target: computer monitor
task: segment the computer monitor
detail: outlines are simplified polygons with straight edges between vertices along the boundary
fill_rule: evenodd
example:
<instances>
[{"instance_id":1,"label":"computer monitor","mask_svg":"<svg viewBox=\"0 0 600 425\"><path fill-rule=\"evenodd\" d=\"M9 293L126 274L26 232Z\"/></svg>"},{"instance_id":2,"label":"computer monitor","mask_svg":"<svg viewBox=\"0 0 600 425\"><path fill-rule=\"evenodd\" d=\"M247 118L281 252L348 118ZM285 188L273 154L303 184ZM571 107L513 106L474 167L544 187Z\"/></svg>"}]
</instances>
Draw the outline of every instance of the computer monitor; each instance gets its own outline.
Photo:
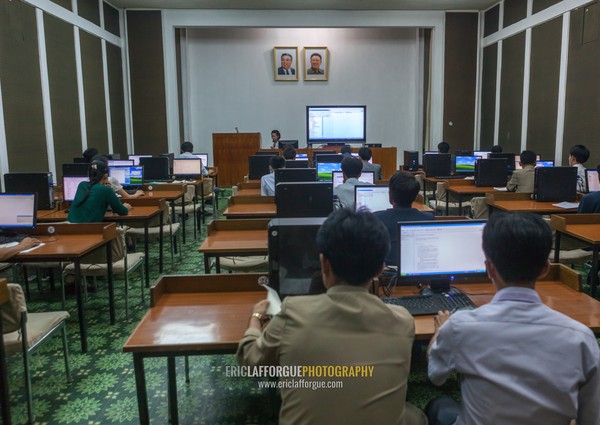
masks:
<instances>
[{"instance_id":1,"label":"computer monitor","mask_svg":"<svg viewBox=\"0 0 600 425\"><path fill-rule=\"evenodd\" d=\"M332 175L333 171L341 171L341 162L317 162L317 177L319 181L332 182Z\"/></svg>"},{"instance_id":2,"label":"computer monitor","mask_svg":"<svg viewBox=\"0 0 600 425\"><path fill-rule=\"evenodd\" d=\"M108 166L131 166L135 165L133 160L129 159L125 160L108 160Z\"/></svg>"},{"instance_id":3,"label":"computer monitor","mask_svg":"<svg viewBox=\"0 0 600 425\"><path fill-rule=\"evenodd\" d=\"M317 162L316 157L320 155L334 155L339 153L334 150L318 149L313 149L312 156L312 161L313 165Z\"/></svg>"},{"instance_id":4,"label":"computer monitor","mask_svg":"<svg viewBox=\"0 0 600 425\"><path fill-rule=\"evenodd\" d=\"M148 158L153 156L149 154L137 154L135 155L128 155L128 157L129 159L134 161L134 164L132 165L140 165L140 158Z\"/></svg>"},{"instance_id":5,"label":"computer monitor","mask_svg":"<svg viewBox=\"0 0 600 425\"><path fill-rule=\"evenodd\" d=\"M327 217L333 210L333 187L331 182L286 182L277 184L275 188L275 199L277 210L277 216L281 218L306 217Z\"/></svg>"},{"instance_id":6,"label":"computer monitor","mask_svg":"<svg viewBox=\"0 0 600 425\"><path fill-rule=\"evenodd\" d=\"M65 201L72 202L75 198L78 186L82 182L90 181L89 180L88 176L63 176L63 200Z\"/></svg>"},{"instance_id":7,"label":"computer monitor","mask_svg":"<svg viewBox=\"0 0 600 425\"><path fill-rule=\"evenodd\" d=\"M307 159L303 159L305 160L286 160L286 168L298 169L307 168L308 168L309 164Z\"/></svg>"},{"instance_id":8,"label":"computer monitor","mask_svg":"<svg viewBox=\"0 0 600 425\"><path fill-rule=\"evenodd\" d=\"M145 181L165 181L170 179L169 160L165 155L160 157L140 157L140 165L144 167L144 177Z\"/></svg>"},{"instance_id":9,"label":"computer monitor","mask_svg":"<svg viewBox=\"0 0 600 425\"><path fill-rule=\"evenodd\" d=\"M572 202L576 200L577 174L577 167L541 167L535 169L534 191L534 195L537 201L546 202Z\"/></svg>"},{"instance_id":10,"label":"computer monitor","mask_svg":"<svg viewBox=\"0 0 600 425\"><path fill-rule=\"evenodd\" d=\"M358 153L356 152L352 153L351 152L351 156L355 158L360 159L360 157ZM368 161L368 163L372 164L373 162L373 158L371 157Z\"/></svg>"},{"instance_id":11,"label":"computer monitor","mask_svg":"<svg viewBox=\"0 0 600 425\"><path fill-rule=\"evenodd\" d=\"M475 185L479 187L506 187L507 181L507 170L506 159L500 158L502 159L480 159L476 161L475 172Z\"/></svg>"},{"instance_id":12,"label":"computer monitor","mask_svg":"<svg viewBox=\"0 0 600 425\"><path fill-rule=\"evenodd\" d=\"M451 154L442 154L439 153L435 154L427 154L423 156L423 167L427 177L446 176L450 175L451 171Z\"/></svg>"},{"instance_id":13,"label":"computer monitor","mask_svg":"<svg viewBox=\"0 0 600 425\"><path fill-rule=\"evenodd\" d=\"M163 157L167 157L169 162L169 171L172 171L173 167L173 161L175 157L175 154L173 153L164 153L159 156Z\"/></svg>"},{"instance_id":14,"label":"computer monitor","mask_svg":"<svg viewBox=\"0 0 600 425\"><path fill-rule=\"evenodd\" d=\"M299 148L299 145L298 140L279 140L278 143L278 148L280 149L284 149L288 147L291 147L297 149Z\"/></svg>"},{"instance_id":15,"label":"computer monitor","mask_svg":"<svg viewBox=\"0 0 600 425\"><path fill-rule=\"evenodd\" d=\"M483 159L487 159L489 155L492 152L488 151L473 151L473 155L481 157Z\"/></svg>"},{"instance_id":16,"label":"computer monitor","mask_svg":"<svg viewBox=\"0 0 600 425\"><path fill-rule=\"evenodd\" d=\"M62 164L62 176L88 176L89 168L89 163L74 163L72 164Z\"/></svg>"},{"instance_id":17,"label":"computer monitor","mask_svg":"<svg viewBox=\"0 0 600 425\"><path fill-rule=\"evenodd\" d=\"M522 169L522 167L520 163L520 155L515 155L515 170ZM542 155L538 154L536 156L536 162L540 162L541 160L541 156Z\"/></svg>"},{"instance_id":18,"label":"computer monitor","mask_svg":"<svg viewBox=\"0 0 600 425\"><path fill-rule=\"evenodd\" d=\"M73 159L73 163L89 163L87 159L82 157L74 157Z\"/></svg>"},{"instance_id":19,"label":"computer monitor","mask_svg":"<svg viewBox=\"0 0 600 425\"><path fill-rule=\"evenodd\" d=\"M595 169L586 169L586 187L588 188L588 192L593 192L600 191L600 183L598 179L598 171Z\"/></svg>"},{"instance_id":20,"label":"computer monitor","mask_svg":"<svg viewBox=\"0 0 600 425\"><path fill-rule=\"evenodd\" d=\"M186 178L198 178L202 176L202 163L200 158L177 158L173 160L173 174L175 177Z\"/></svg>"},{"instance_id":21,"label":"computer monitor","mask_svg":"<svg viewBox=\"0 0 600 425\"><path fill-rule=\"evenodd\" d=\"M324 217L316 218L276 218L269 221L268 230L269 274L269 285L283 298L289 295L305 295L310 294L313 280L317 282L320 281L321 273L319 255L316 245L316 233L324 221Z\"/></svg>"},{"instance_id":22,"label":"computer monitor","mask_svg":"<svg viewBox=\"0 0 600 425\"><path fill-rule=\"evenodd\" d=\"M4 175L4 184L5 192L10 193L37 193L37 207L42 210L49 210L54 208L53 190L52 183L52 174L47 172L42 173L8 173Z\"/></svg>"},{"instance_id":23,"label":"computer monitor","mask_svg":"<svg viewBox=\"0 0 600 425\"><path fill-rule=\"evenodd\" d=\"M422 154L425 155L433 155L438 154L441 152L435 151L426 151Z\"/></svg>"},{"instance_id":24,"label":"computer monitor","mask_svg":"<svg viewBox=\"0 0 600 425\"><path fill-rule=\"evenodd\" d=\"M275 184L286 182L315 182L317 179L317 170L314 168L293 168L289 169L287 168L275 170Z\"/></svg>"},{"instance_id":25,"label":"computer monitor","mask_svg":"<svg viewBox=\"0 0 600 425\"><path fill-rule=\"evenodd\" d=\"M36 224L37 196L35 193L0 193L0 230L11 230L27 228L35 228Z\"/></svg>"},{"instance_id":26,"label":"computer monitor","mask_svg":"<svg viewBox=\"0 0 600 425\"><path fill-rule=\"evenodd\" d=\"M507 172L511 174L514 170L515 160L515 154L513 153L490 153L488 156L489 159L498 159L503 158L507 160Z\"/></svg>"},{"instance_id":27,"label":"computer monitor","mask_svg":"<svg viewBox=\"0 0 600 425\"><path fill-rule=\"evenodd\" d=\"M338 106L306 106L306 123L307 141L309 145L313 143L342 142L366 142L366 105L350 105L346 106L340 105Z\"/></svg>"},{"instance_id":28,"label":"computer monitor","mask_svg":"<svg viewBox=\"0 0 600 425\"><path fill-rule=\"evenodd\" d=\"M554 167L555 163L553 160L547 160L549 161L542 160L536 162L536 168L539 167Z\"/></svg>"},{"instance_id":29,"label":"computer monitor","mask_svg":"<svg viewBox=\"0 0 600 425\"><path fill-rule=\"evenodd\" d=\"M255 152L255 155L258 156L270 156L268 157L275 156L279 156L279 151L277 150L267 150L265 151L259 151Z\"/></svg>"},{"instance_id":30,"label":"computer monitor","mask_svg":"<svg viewBox=\"0 0 600 425\"><path fill-rule=\"evenodd\" d=\"M475 170L475 163L477 159L482 159L478 156L455 156L455 172L461 174L473 174Z\"/></svg>"},{"instance_id":31,"label":"computer monitor","mask_svg":"<svg viewBox=\"0 0 600 425\"><path fill-rule=\"evenodd\" d=\"M117 179L118 182L123 186L142 186L144 179L144 166L116 166L114 167L109 167L109 176Z\"/></svg>"},{"instance_id":32,"label":"computer monitor","mask_svg":"<svg viewBox=\"0 0 600 425\"><path fill-rule=\"evenodd\" d=\"M463 221L440 221L402 222L398 223L398 277L400 283L429 283L436 279L447 279L450 283L456 279L471 277L484 277L486 273L485 262L485 257L482 247L482 233L486 222L479 220L467 220Z\"/></svg>"},{"instance_id":33,"label":"computer monitor","mask_svg":"<svg viewBox=\"0 0 600 425\"><path fill-rule=\"evenodd\" d=\"M263 155L252 155L248 157L249 165L249 173L248 175L250 180L254 180L261 179L265 175L270 174L269 165L271 157L277 155L271 155L267 156Z\"/></svg>"},{"instance_id":34,"label":"computer monitor","mask_svg":"<svg viewBox=\"0 0 600 425\"><path fill-rule=\"evenodd\" d=\"M205 167L208 166L208 153L193 153L194 156L202 160L202 163Z\"/></svg>"},{"instance_id":35,"label":"computer monitor","mask_svg":"<svg viewBox=\"0 0 600 425\"><path fill-rule=\"evenodd\" d=\"M355 207L357 211L362 208L371 212L382 211L393 207L390 202L389 197L389 187L386 185L354 185L355 195Z\"/></svg>"},{"instance_id":36,"label":"computer monitor","mask_svg":"<svg viewBox=\"0 0 600 425\"><path fill-rule=\"evenodd\" d=\"M297 161L299 159L308 159L308 154L304 153L297 153L296 156Z\"/></svg>"},{"instance_id":37,"label":"computer monitor","mask_svg":"<svg viewBox=\"0 0 600 425\"><path fill-rule=\"evenodd\" d=\"M374 172L370 171L364 171L359 178L359 182L363 183L374 184ZM332 176L333 187L336 187L343 183L343 171L333 171Z\"/></svg>"}]
</instances>

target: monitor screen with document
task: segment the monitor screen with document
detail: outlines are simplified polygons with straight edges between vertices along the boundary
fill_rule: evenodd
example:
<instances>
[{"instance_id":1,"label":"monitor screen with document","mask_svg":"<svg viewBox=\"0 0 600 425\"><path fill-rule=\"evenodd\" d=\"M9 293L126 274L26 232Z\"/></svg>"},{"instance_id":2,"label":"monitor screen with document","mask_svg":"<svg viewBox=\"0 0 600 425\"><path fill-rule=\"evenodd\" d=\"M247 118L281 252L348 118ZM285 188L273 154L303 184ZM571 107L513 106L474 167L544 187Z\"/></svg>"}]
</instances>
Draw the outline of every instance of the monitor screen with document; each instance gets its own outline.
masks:
<instances>
[{"instance_id":1,"label":"monitor screen with document","mask_svg":"<svg viewBox=\"0 0 600 425\"><path fill-rule=\"evenodd\" d=\"M114 178L123 186L133 186L138 185L138 186L143 184L143 172L144 168L141 166L118 166L114 167L109 167L109 176Z\"/></svg>"},{"instance_id":2,"label":"monitor screen with document","mask_svg":"<svg viewBox=\"0 0 600 425\"><path fill-rule=\"evenodd\" d=\"M89 181L89 178L86 176L63 176L63 197L64 201L72 202L75 197L77 189L80 183L85 181Z\"/></svg>"},{"instance_id":3,"label":"monitor screen with document","mask_svg":"<svg viewBox=\"0 0 600 425\"><path fill-rule=\"evenodd\" d=\"M588 192L593 192L600 191L600 183L598 179L598 171L595 169L586 169L586 178L587 182L586 187L588 188Z\"/></svg>"},{"instance_id":4,"label":"monitor screen with document","mask_svg":"<svg viewBox=\"0 0 600 425\"><path fill-rule=\"evenodd\" d=\"M200 177L202 174L202 163L200 158L178 158L173 160L173 176L192 177Z\"/></svg>"},{"instance_id":5,"label":"monitor screen with document","mask_svg":"<svg viewBox=\"0 0 600 425\"><path fill-rule=\"evenodd\" d=\"M371 212L382 211L393 207L390 202L389 197L389 187L386 185L355 185L355 204L356 210L363 208Z\"/></svg>"},{"instance_id":6,"label":"monitor screen with document","mask_svg":"<svg viewBox=\"0 0 600 425\"><path fill-rule=\"evenodd\" d=\"M24 194L22 193L0 193L0 229L34 228L36 225L36 214L37 206L36 202L37 198L35 193Z\"/></svg>"},{"instance_id":7,"label":"monitor screen with document","mask_svg":"<svg viewBox=\"0 0 600 425\"><path fill-rule=\"evenodd\" d=\"M358 178L359 182L363 183L374 184L374 172L370 171L361 172L361 176ZM336 187L343 183L343 171L333 171L332 174L333 187Z\"/></svg>"}]
</instances>

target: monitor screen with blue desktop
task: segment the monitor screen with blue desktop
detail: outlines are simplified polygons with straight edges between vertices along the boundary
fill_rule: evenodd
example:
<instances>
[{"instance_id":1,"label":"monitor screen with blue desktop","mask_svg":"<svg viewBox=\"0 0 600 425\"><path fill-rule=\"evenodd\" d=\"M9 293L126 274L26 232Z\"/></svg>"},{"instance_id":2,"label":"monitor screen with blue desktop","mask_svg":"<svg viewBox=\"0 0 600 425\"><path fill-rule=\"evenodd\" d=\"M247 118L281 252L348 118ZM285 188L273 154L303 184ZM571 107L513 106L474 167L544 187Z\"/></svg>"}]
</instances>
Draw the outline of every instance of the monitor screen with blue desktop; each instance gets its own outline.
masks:
<instances>
[{"instance_id":1,"label":"monitor screen with blue desktop","mask_svg":"<svg viewBox=\"0 0 600 425\"><path fill-rule=\"evenodd\" d=\"M109 167L109 176L117 179L118 182L123 186L138 186L143 184L144 170L143 166L117 166L113 167Z\"/></svg>"},{"instance_id":2,"label":"monitor screen with blue desktop","mask_svg":"<svg viewBox=\"0 0 600 425\"><path fill-rule=\"evenodd\" d=\"M26 194L0 193L0 229L34 228L36 224L37 196L33 193Z\"/></svg>"},{"instance_id":3,"label":"monitor screen with blue desktop","mask_svg":"<svg viewBox=\"0 0 600 425\"><path fill-rule=\"evenodd\" d=\"M89 178L86 176L63 176L63 200L65 201L72 202L75 197L77 189L80 183L85 181L89 181Z\"/></svg>"},{"instance_id":4,"label":"monitor screen with blue desktop","mask_svg":"<svg viewBox=\"0 0 600 425\"><path fill-rule=\"evenodd\" d=\"M302 159L306 158L306 159L308 158L308 154L304 153L297 153L296 155L296 159Z\"/></svg>"},{"instance_id":5,"label":"monitor screen with blue desktop","mask_svg":"<svg viewBox=\"0 0 600 425\"><path fill-rule=\"evenodd\" d=\"M332 176L333 171L341 171L341 162L317 162L317 179L320 181L327 181L331 182L333 177Z\"/></svg>"},{"instance_id":6,"label":"monitor screen with blue desktop","mask_svg":"<svg viewBox=\"0 0 600 425\"><path fill-rule=\"evenodd\" d=\"M448 278L451 282L454 278L465 277L485 276L486 272L485 263L485 257L482 247L482 234L486 221L442 221L402 222L398 223L399 242L398 247L398 275L401 280L423 282L438 278Z\"/></svg>"},{"instance_id":7,"label":"monitor screen with blue desktop","mask_svg":"<svg viewBox=\"0 0 600 425\"><path fill-rule=\"evenodd\" d=\"M371 212L382 211L393 207L389 200L389 187L386 185L355 185L355 206L356 210L363 208Z\"/></svg>"},{"instance_id":8,"label":"monitor screen with blue desktop","mask_svg":"<svg viewBox=\"0 0 600 425\"><path fill-rule=\"evenodd\" d=\"M481 158L478 156L455 156L455 173L474 173L475 169L475 164L476 160Z\"/></svg>"},{"instance_id":9,"label":"monitor screen with blue desktop","mask_svg":"<svg viewBox=\"0 0 600 425\"><path fill-rule=\"evenodd\" d=\"M350 105L348 106L306 106L306 123L307 141L309 144L316 143L340 141L347 142L362 142L366 141L366 105Z\"/></svg>"}]
</instances>

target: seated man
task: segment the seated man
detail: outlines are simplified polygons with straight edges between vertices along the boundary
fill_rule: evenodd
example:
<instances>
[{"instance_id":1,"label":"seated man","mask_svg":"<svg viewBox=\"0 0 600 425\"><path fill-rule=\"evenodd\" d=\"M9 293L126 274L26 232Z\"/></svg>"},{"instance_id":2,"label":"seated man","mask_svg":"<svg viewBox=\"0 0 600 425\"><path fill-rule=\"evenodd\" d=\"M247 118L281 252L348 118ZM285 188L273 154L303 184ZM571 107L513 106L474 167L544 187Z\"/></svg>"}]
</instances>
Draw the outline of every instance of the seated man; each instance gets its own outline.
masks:
<instances>
[{"instance_id":1,"label":"seated man","mask_svg":"<svg viewBox=\"0 0 600 425\"><path fill-rule=\"evenodd\" d=\"M419 221L434 220L434 215L430 212L423 212L411 207L419 192L420 188L419 184L414 176L408 172L398 171L390 178L389 185L389 199L393 208L382 211L375 212L374 215L386 225L391 242L391 248L386 258L386 265L397 265L398 245L398 230L397 223L401 221Z\"/></svg>"},{"instance_id":2,"label":"seated man","mask_svg":"<svg viewBox=\"0 0 600 425\"><path fill-rule=\"evenodd\" d=\"M264 175L261 179L261 196L275 196L275 181L274 170L282 168L285 168L285 159L280 156L274 156L270 158L269 165L270 174Z\"/></svg>"},{"instance_id":3,"label":"seated man","mask_svg":"<svg viewBox=\"0 0 600 425\"><path fill-rule=\"evenodd\" d=\"M363 162L363 166L362 171L374 171L374 181L381 180L382 178L382 170L381 165L377 164L372 164L368 162L372 157L372 152L370 148L366 147L360 148L358 153L360 158Z\"/></svg>"},{"instance_id":4,"label":"seated man","mask_svg":"<svg viewBox=\"0 0 600 425\"><path fill-rule=\"evenodd\" d=\"M520 155L520 162L522 169L514 171L510 180L507 185L508 191L513 191L519 193L533 193L534 191L535 170L536 162L536 153L530 150L523 150Z\"/></svg>"},{"instance_id":5,"label":"seated man","mask_svg":"<svg viewBox=\"0 0 600 425\"><path fill-rule=\"evenodd\" d=\"M370 184L365 182L360 182L359 179L362 173L362 162L358 159L350 157L343 159L341 166L343 174L344 183L334 188L334 197L337 196L340 207L354 209L355 207L355 191L354 186L361 184Z\"/></svg>"},{"instance_id":6,"label":"seated man","mask_svg":"<svg viewBox=\"0 0 600 425\"><path fill-rule=\"evenodd\" d=\"M590 155L590 151L583 145L575 145L570 149L568 158L569 166L573 166L577 168L577 191L583 193L587 193L585 170L586 169L584 163L588 160Z\"/></svg>"},{"instance_id":7,"label":"seated man","mask_svg":"<svg viewBox=\"0 0 600 425\"><path fill-rule=\"evenodd\" d=\"M178 160L180 158L186 159L184 158L196 158L196 157L193 153L194 147L192 143L188 141L187 141L181 144L181 153L177 156ZM205 178L206 177L212 174L207 170L207 169L205 165L207 164L202 164L202 174Z\"/></svg>"},{"instance_id":8,"label":"seated man","mask_svg":"<svg viewBox=\"0 0 600 425\"><path fill-rule=\"evenodd\" d=\"M591 192L583 196L579 205L578 209L578 213L600 213L600 191L596 192ZM599 181L600 179L600 163L597 166L598 176Z\"/></svg>"},{"instance_id":9,"label":"seated man","mask_svg":"<svg viewBox=\"0 0 600 425\"><path fill-rule=\"evenodd\" d=\"M352 149L350 145L345 145L341 147L340 152L343 155L344 159L347 158L351 158L352 156L351 151L352 153Z\"/></svg>"},{"instance_id":10,"label":"seated man","mask_svg":"<svg viewBox=\"0 0 600 425\"><path fill-rule=\"evenodd\" d=\"M441 153L449 153L450 149L450 146L448 142L443 141L439 143L438 142L437 148L438 146L438 152Z\"/></svg>"},{"instance_id":11,"label":"seated man","mask_svg":"<svg viewBox=\"0 0 600 425\"><path fill-rule=\"evenodd\" d=\"M279 418L279 425L301 424L326 425L330 424L361 425L373 422L384 424L426 424L423 413L405 401L415 323L405 309L384 304L379 298L370 294L367 289L372 279L381 273L385 256L389 248L389 241L386 230L370 213L341 209L332 213L319 229L316 240L326 294L287 297L283 302L281 311L265 326L263 321L269 303L265 299L254 306L248 328L238 346L237 357L239 364L247 366L360 366L372 371L355 377L341 376L317 377L308 375L292 378L280 377L285 386L281 388L282 403ZM312 389L306 385L330 385L333 381L342 383L343 387ZM339 249L353 245L357 249Z\"/></svg>"},{"instance_id":12,"label":"seated man","mask_svg":"<svg viewBox=\"0 0 600 425\"><path fill-rule=\"evenodd\" d=\"M498 291L490 303L471 311L461 311L454 314L440 312L436 317L435 333L429 348L428 375L434 384L441 385L454 370L462 375L462 407L447 397L434 399L427 408L430 424L502 424L521 425L541 424L548 425L569 424L572 419L579 425L600 423L600 351L596 339L590 329L543 304L535 290L536 281L547 273L549 267L548 256L552 246L552 231L539 215L523 213L506 214L493 214L483 230L483 248L487 273Z\"/></svg>"},{"instance_id":13,"label":"seated man","mask_svg":"<svg viewBox=\"0 0 600 425\"><path fill-rule=\"evenodd\" d=\"M291 146L287 146L283 151L283 158L286 160L295 160L296 158L296 150Z\"/></svg>"}]
</instances>

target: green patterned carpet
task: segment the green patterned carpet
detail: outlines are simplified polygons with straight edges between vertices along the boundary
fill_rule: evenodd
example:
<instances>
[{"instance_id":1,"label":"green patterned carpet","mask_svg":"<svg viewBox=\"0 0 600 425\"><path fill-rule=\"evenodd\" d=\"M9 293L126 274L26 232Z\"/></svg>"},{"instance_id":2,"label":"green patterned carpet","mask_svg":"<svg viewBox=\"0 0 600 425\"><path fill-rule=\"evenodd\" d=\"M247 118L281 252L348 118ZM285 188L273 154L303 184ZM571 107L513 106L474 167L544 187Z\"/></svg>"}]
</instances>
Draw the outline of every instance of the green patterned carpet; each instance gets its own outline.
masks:
<instances>
[{"instance_id":1,"label":"green patterned carpet","mask_svg":"<svg viewBox=\"0 0 600 425\"><path fill-rule=\"evenodd\" d=\"M146 311L148 303L148 289L145 293L146 305L141 304L139 273L135 273L130 284L130 318L125 318L123 281L120 277L115 281L117 313L117 324L109 325L107 291L104 282L100 282L98 291L90 294L86 307L89 351L81 355L75 298L69 295L67 309L71 314L68 325L72 383L66 384L60 335L48 341L32 358L32 383L36 424L71 424L90 425L113 424L139 424L132 355L120 352L124 342ZM232 425L237 424L276 424L279 406L277 394L258 388L256 380L251 378L226 378L224 372L225 366L236 364L233 354L190 357L190 384L185 384L182 358L177 361L180 424ZM459 398L459 387L455 378L439 389L428 382L422 347L417 347L409 382L408 400L422 408L433 397L444 393ZM150 416L153 424L167 424L167 386L166 359L145 359ZM165 273L182 274L203 274L203 257L196 251L205 235L205 226L201 236L194 242L190 218L187 243L183 249L183 261L176 255L175 264L171 266L169 254L165 255ZM25 424L27 420L22 361L20 355L9 358L9 378L11 409L14 424ZM27 304L31 312L61 309L59 291L50 291L47 282L43 282L41 294L32 282L32 300ZM158 277L158 245L153 243L151 251L151 281ZM226 204L223 195L219 207L224 208Z\"/></svg>"}]
</instances>

